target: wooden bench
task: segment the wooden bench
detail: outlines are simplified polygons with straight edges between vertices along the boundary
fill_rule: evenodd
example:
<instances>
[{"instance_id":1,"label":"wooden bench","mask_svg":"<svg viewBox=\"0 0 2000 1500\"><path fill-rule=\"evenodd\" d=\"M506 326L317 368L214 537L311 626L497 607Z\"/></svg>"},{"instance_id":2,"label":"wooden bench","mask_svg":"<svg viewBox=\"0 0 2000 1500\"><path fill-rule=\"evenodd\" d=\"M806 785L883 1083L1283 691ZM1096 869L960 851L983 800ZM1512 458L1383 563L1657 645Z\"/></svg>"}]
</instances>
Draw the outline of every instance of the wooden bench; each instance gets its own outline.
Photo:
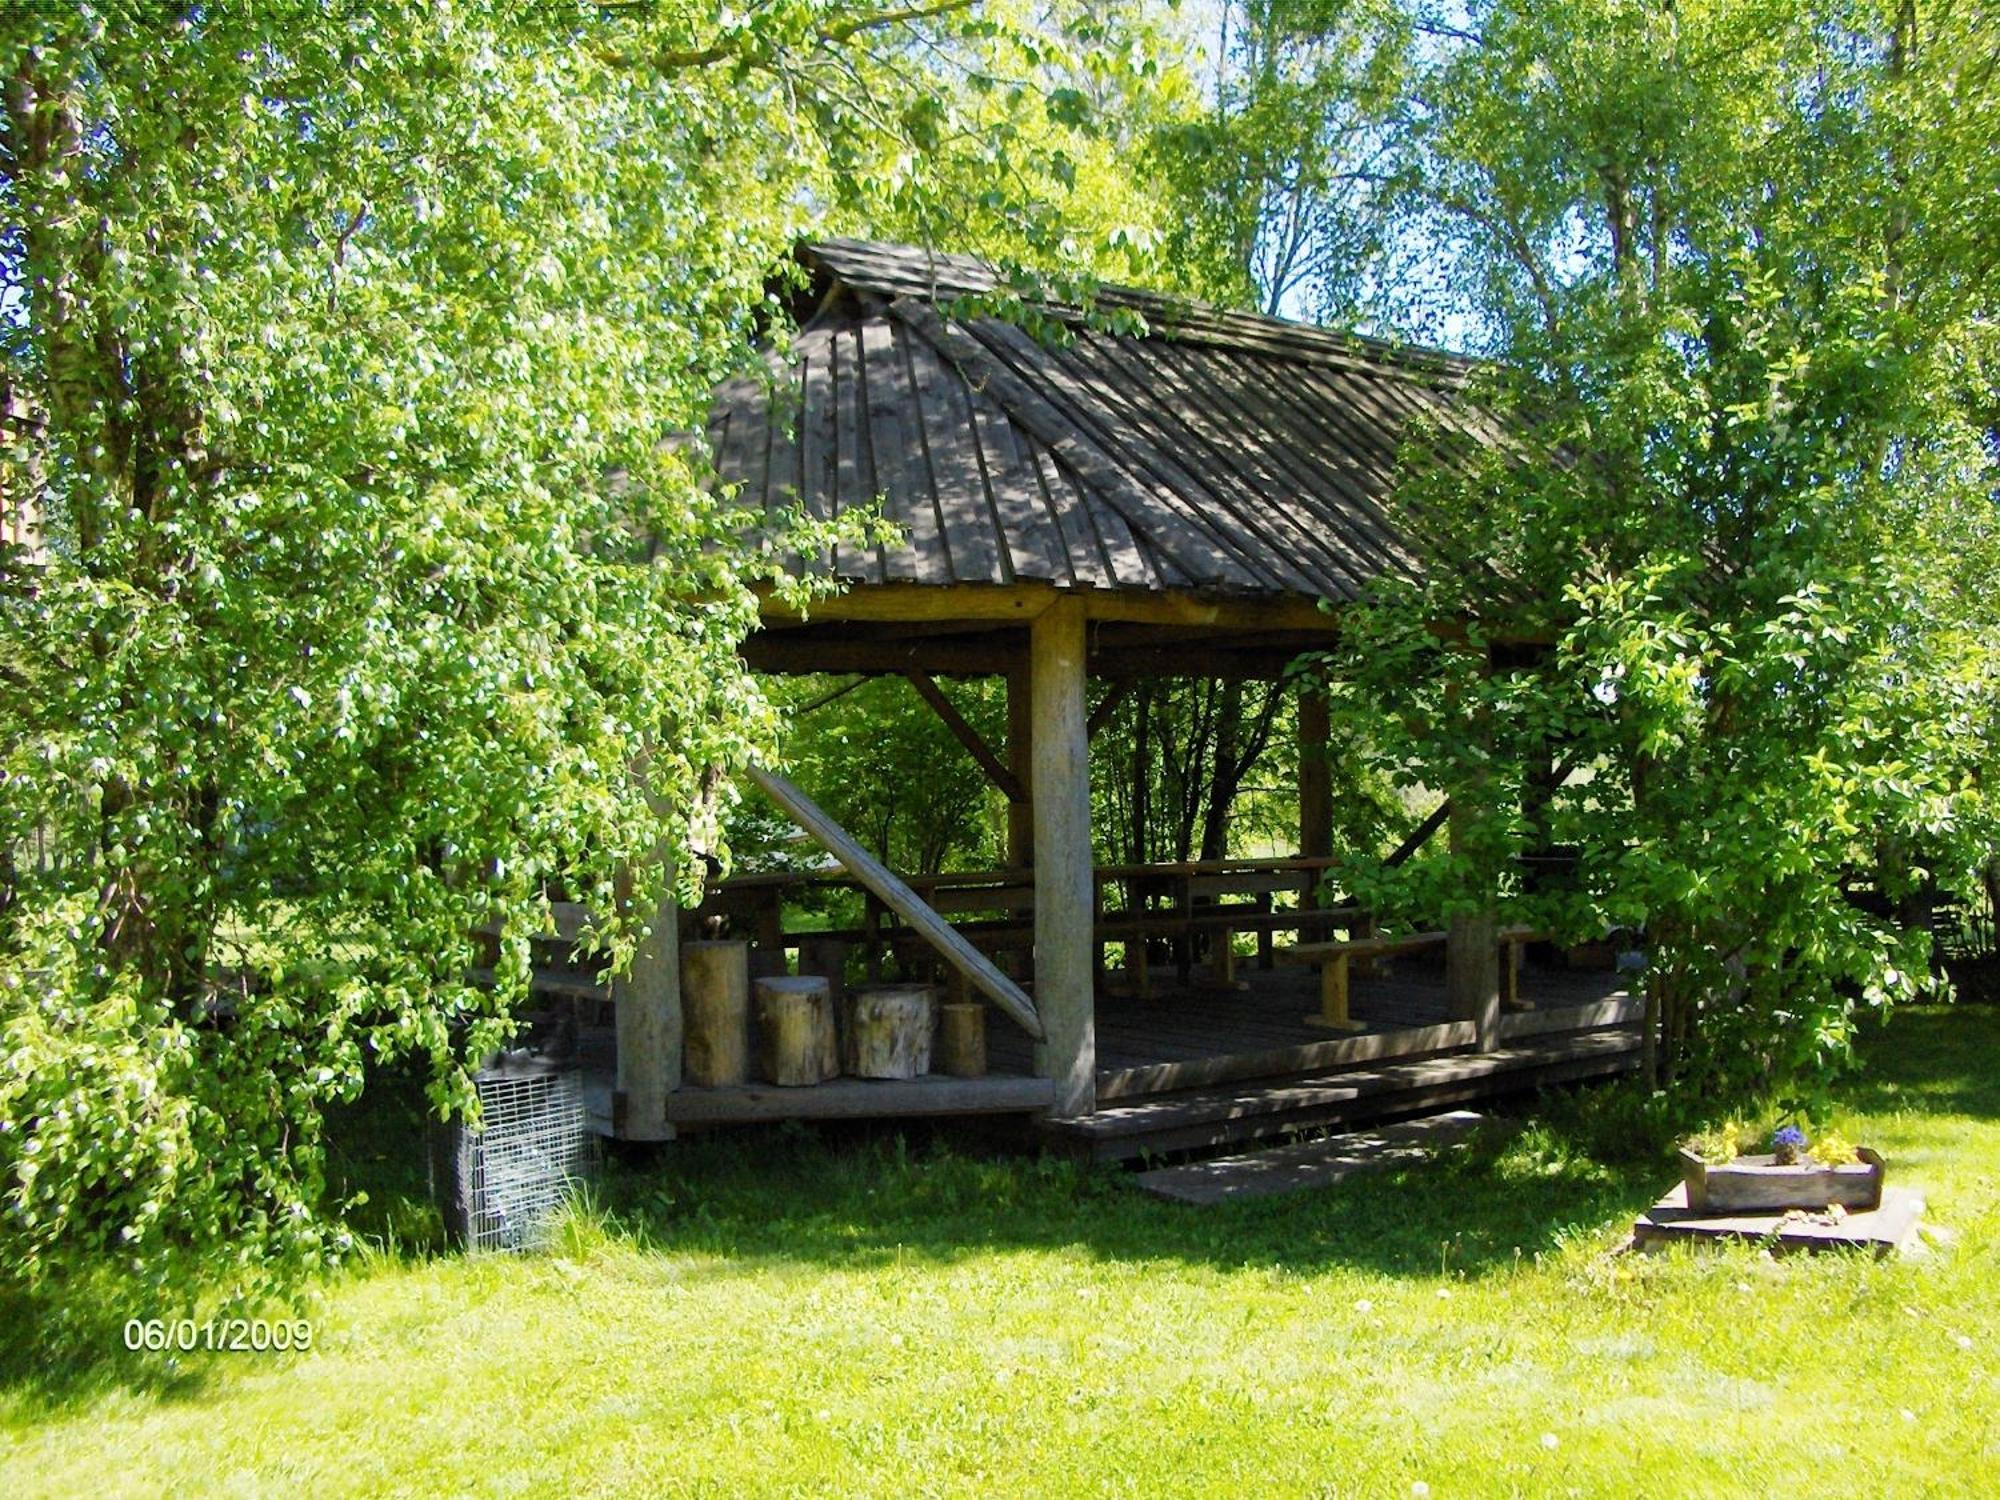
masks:
<instances>
[{"instance_id":1,"label":"wooden bench","mask_svg":"<svg viewBox=\"0 0 2000 1500\"><path fill-rule=\"evenodd\" d=\"M1339 942L1300 944L1281 951L1287 961L1318 964L1321 977L1321 1011L1303 1018L1308 1025L1334 1031L1355 1032L1366 1028L1352 1019L1349 1010L1350 966L1357 960L1365 962L1423 950L1446 943L1449 934L1439 929L1397 937L1371 937ZM1498 929L1500 999L1504 1011L1526 1011L1534 1007L1519 996L1519 975L1522 952L1528 943L1543 940L1544 935L1531 926L1515 925Z\"/></svg>"},{"instance_id":2,"label":"wooden bench","mask_svg":"<svg viewBox=\"0 0 2000 1500\"><path fill-rule=\"evenodd\" d=\"M1349 1012L1350 964L1358 959L1365 961L1418 951L1445 943L1447 935L1444 931L1429 931L1398 937L1371 937L1338 942L1299 944L1280 951L1287 961L1318 965L1321 979L1321 1011L1304 1018L1305 1024L1326 1030L1353 1032L1365 1029L1364 1024L1353 1020Z\"/></svg>"}]
</instances>

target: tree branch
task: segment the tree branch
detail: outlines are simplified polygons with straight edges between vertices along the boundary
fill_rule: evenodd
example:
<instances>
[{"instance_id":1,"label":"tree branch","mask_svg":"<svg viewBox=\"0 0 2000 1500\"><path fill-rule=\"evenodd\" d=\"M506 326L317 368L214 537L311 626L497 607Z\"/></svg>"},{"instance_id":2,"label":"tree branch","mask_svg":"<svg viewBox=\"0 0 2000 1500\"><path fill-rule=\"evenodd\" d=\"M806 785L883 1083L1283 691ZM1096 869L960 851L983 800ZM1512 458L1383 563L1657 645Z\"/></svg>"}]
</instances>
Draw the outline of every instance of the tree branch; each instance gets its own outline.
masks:
<instances>
[{"instance_id":1,"label":"tree branch","mask_svg":"<svg viewBox=\"0 0 2000 1500\"><path fill-rule=\"evenodd\" d=\"M977 0L935 0L935 3L862 13L839 23L819 28L811 35L814 44L821 47L837 47L866 32L916 22L970 9ZM621 66L648 65L662 72L687 71L750 58L754 50L754 37L741 33L698 48L662 49L638 60L618 53L607 59Z\"/></svg>"}]
</instances>

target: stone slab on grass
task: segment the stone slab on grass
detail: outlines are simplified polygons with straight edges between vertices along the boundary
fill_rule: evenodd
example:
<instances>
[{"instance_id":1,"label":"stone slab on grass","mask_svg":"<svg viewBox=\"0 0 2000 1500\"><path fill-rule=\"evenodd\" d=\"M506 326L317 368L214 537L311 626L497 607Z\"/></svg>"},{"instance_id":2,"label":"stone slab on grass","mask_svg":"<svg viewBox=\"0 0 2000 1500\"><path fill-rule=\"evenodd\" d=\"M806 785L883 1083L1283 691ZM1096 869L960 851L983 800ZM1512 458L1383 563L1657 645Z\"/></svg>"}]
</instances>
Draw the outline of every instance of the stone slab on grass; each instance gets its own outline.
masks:
<instances>
[{"instance_id":1,"label":"stone slab on grass","mask_svg":"<svg viewBox=\"0 0 2000 1500\"><path fill-rule=\"evenodd\" d=\"M1678 1184L1634 1223L1634 1244L1648 1250L1665 1244L1740 1241L1768 1244L1775 1252L1812 1251L1841 1248L1866 1250L1880 1257L1905 1251L1915 1242L1925 1204L1920 1194L1908 1188L1884 1187L1880 1208L1837 1216L1825 1214L1773 1213L1704 1214L1688 1207L1685 1184Z\"/></svg>"},{"instance_id":2,"label":"stone slab on grass","mask_svg":"<svg viewBox=\"0 0 2000 1500\"><path fill-rule=\"evenodd\" d=\"M1460 1109L1375 1129L1286 1144L1260 1150L1141 1172L1133 1179L1141 1189L1157 1196L1200 1205L1260 1198L1331 1185L1359 1172L1419 1164L1439 1148L1460 1142L1485 1120L1483 1115Z\"/></svg>"}]
</instances>

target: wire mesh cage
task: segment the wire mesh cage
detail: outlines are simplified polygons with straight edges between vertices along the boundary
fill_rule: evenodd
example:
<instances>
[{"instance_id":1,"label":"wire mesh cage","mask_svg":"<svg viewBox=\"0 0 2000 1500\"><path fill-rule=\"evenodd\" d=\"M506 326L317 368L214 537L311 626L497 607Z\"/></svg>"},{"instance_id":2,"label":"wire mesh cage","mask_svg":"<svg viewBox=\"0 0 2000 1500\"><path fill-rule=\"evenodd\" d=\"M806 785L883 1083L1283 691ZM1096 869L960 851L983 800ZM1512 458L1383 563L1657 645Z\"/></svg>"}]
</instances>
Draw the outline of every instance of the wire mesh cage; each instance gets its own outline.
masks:
<instances>
[{"instance_id":1,"label":"wire mesh cage","mask_svg":"<svg viewBox=\"0 0 2000 1500\"><path fill-rule=\"evenodd\" d=\"M541 1245L578 1184L595 1166L595 1146L575 1069L530 1056L512 1055L480 1069L474 1077L482 1108L482 1127L476 1132L459 1121L436 1128L431 1175L447 1230L473 1251L526 1249Z\"/></svg>"}]
</instances>

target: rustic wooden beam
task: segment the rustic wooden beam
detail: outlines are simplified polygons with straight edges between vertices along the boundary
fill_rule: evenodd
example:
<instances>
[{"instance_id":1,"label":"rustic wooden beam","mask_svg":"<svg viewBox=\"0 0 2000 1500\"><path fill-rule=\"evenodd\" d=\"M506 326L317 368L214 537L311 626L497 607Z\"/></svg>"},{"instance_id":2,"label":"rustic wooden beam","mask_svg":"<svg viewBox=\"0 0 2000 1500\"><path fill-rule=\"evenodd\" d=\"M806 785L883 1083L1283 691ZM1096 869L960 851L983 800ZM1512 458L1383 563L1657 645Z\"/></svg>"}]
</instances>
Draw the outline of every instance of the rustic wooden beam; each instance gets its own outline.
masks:
<instances>
[{"instance_id":1,"label":"rustic wooden beam","mask_svg":"<svg viewBox=\"0 0 2000 1500\"><path fill-rule=\"evenodd\" d=\"M892 872L873 858L837 823L786 778L753 764L747 768L748 776L870 892L934 947L948 962L1038 1041L1045 1036L1044 1022L1029 997Z\"/></svg>"},{"instance_id":2,"label":"rustic wooden beam","mask_svg":"<svg viewBox=\"0 0 2000 1500\"><path fill-rule=\"evenodd\" d=\"M738 649L751 669L776 675L854 672L869 675L901 675L917 669L935 676L995 676L1007 674L1017 660L1017 653L997 631L992 641L960 640L861 639L821 634L813 630L779 631L766 629L751 633ZM1210 650L1200 645L1159 646L1098 643L1089 656L1090 675L1116 681L1160 677L1205 677L1264 681L1280 679L1297 651L1288 645L1263 653Z\"/></svg>"},{"instance_id":3,"label":"rustic wooden beam","mask_svg":"<svg viewBox=\"0 0 2000 1500\"><path fill-rule=\"evenodd\" d=\"M1454 912L1447 923L1446 978L1448 1013L1453 1019L1473 1021L1476 1032L1476 1049L1482 1052L1496 1051L1500 1043L1501 994L1496 894L1489 885L1475 910ZM1454 797L1449 804L1448 825L1453 852L1463 851L1467 840L1470 815L1466 797ZM1482 742L1488 738L1484 708L1474 710L1473 730ZM1476 800L1486 778L1476 771L1466 793ZM1447 686L1447 703L1452 706L1458 696Z\"/></svg>"},{"instance_id":4,"label":"rustic wooden beam","mask_svg":"<svg viewBox=\"0 0 2000 1500\"><path fill-rule=\"evenodd\" d=\"M1387 858L1385 864L1392 868L1400 866L1413 856L1440 828L1444 827L1451 815L1451 803L1448 797L1411 832Z\"/></svg>"},{"instance_id":5,"label":"rustic wooden beam","mask_svg":"<svg viewBox=\"0 0 2000 1500\"><path fill-rule=\"evenodd\" d=\"M1007 796L1010 803L1024 804L1029 800L1027 790L1006 764L995 754L975 728L967 721L927 673L913 669L903 674L952 734L973 757L993 784Z\"/></svg>"},{"instance_id":6,"label":"rustic wooden beam","mask_svg":"<svg viewBox=\"0 0 2000 1500\"><path fill-rule=\"evenodd\" d=\"M1016 869L1032 867L1034 852L1032 723L1033 715L1030 665L1025 650L1013 662L1006 673L1007 716L1007 748L1010 771L1027 792L1026 800L1010 800L1007 809L1007 863Z\"/></svg>"},{"instance_id":7,"label":"rustic wooden beam","mask_svg":"<svg viewBox=\"0 0 2000 1500\"><path fill-rule=\"evenodd\" d=\"M940 585L905 582L854 584L837 594L796 605L767 590L760 592L759 612L766 621L960 621L990 624L1027 624L1061 596L1081 600L1087 620L1180 626L1232 632L1302 631L1316 638L1331 638L1339 632L1339 615L1304 595L1213 596L1191 589L1060 589L1051 583L960 583Z\"/></svg>"},{"instance_id":8,"label":"rustic wooden beam","mask_svg":"<svg viewBox=\"0 0 2000 1500\"><path fill-rule=\"evenodd\" d=\"M668 1096L681 1084L682 1020L678 911L673 886L672 854L662 843L653 856L667 867L665 894L646 920L644 934L627 973L613 982L615 1045L614 1135L627 1140L669 1140L675 1133L665 1114ZM620 872L621 902L629 907L631 889L630 872Z\"/></svg>"},{"instance_id":9,"label":"rustic wooden beam","mask_svg":"<svg viewBox=\"0 0 2000 1500\"><path fill-rule=\"evenodd\" d=\"M1329 703L1324 692L1302 682L1297 698L1297 734L1299 833L1298 851L1302 858L1325 858L1332 854L1332 806ZM1321 904L1316 882L1302 890L1302 904L1315 908ZM1315 923L1302 929L1302 938L1322 936L1323 924Z\"/></svg>"},{"instance_id":10,"label":"rustic wooden beam","mask_svg":"<svg viewBox=\"0 0 2000 1500\"><path fill-rule=\"evenodd\" d=\"M865 676L857 676L846 683L815 698L795 711L795 716L802 717L828 705L858 688L869 679Z\"/></svg>"},{"instance_id":11,"label":"rustic wooden beam","mask_svg":"<svg viewBox=\"0 0 2000 1500\"><path fill-rule=\"evenodd\" d=\"M1074 1118L1095 1112L1095 1023L1094 878L1090 826L1089 761L1085 704L1086 620L1080 601L1066 598L1037 616L1031 628L1035 873L1035 930L1034 963L1036 1004L1047 1030L1043 1045L1037 1049L1037 1072L1055 1083L1054 1117Z\"/></svg>"},{"instance_id":12,"label":"rustic wooden beam","mask_svg":"<svg viewBox=\"0 0 2000 1500\"><path fill-rule=\"evenodd\" d=\"M1451 816L1451 802L1448 797L1421 823L1416 827L1388 857L1384 864L1392 868L1399 866L1411 857L1448 822ZM1560 789L1580 766L1580 754L1574 753L1559 764L1550 782L1551 791Z\"/></svg>"},{"instance_id":13,"label":"rustic wooden beam","mask_svg":"<svg viewBox=\"0 0 2000 1500\"><path fill-rule=\"evenodd\" d=\"M853 672L868 675L900 675L914 669L943 675L982 676L1004 673L1016 656L1000 641L976 644L962 641L912 642L832 639L803 635L793 638L763 630L749 635L738 649L751 669L784 676L828 672Z\"/></svg>"}]
</instances>

